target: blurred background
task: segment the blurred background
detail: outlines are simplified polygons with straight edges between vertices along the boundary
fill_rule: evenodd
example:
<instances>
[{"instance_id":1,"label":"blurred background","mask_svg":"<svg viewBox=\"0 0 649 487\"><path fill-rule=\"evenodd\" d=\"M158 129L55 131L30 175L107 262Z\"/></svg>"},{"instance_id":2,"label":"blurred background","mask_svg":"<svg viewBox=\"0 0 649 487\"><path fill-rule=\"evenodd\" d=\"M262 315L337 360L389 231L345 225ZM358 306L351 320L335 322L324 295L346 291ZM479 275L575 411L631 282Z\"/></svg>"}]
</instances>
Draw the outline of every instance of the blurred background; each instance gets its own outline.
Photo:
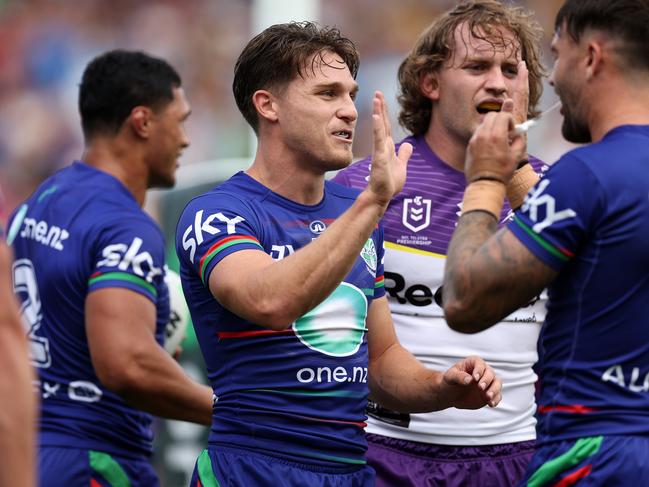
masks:
<instances>
[{"instance_id":1,"label":"blurred background","mask_svg":"<svg viewBox=\"0 0 649 487\"><path fill-rule=\"evenodd\" d=\"M170 267L176 267L173 236L178 215L189 198L249 165L255 150L254 137L238 111L231 93L234 61L248 40L270 24L292 20L313 20L336 27L357 43L361 54L358 102L359 118L354 145L355 157L364 157L371 151L370 109L373 90L382 89L390 103L396 140L406 133L396 125L396 70L422 30L441 12L457 3L449 0L189 0L0 0L0 185L5 200L0 202L0 224L4 225L9 214L47 176L81 156L83 144L77 108L78 84L84 67L94 56L108 49L121 48L143 50L166 59L180 72L193 112L186 126L192 143L182 158L176 190L152 193L146 207L161 224L168 238ZM155 462L165 486L186 485L198 451L205 444L206 428L177 422L158 422ZM554 112L529 133L529 152L550 163L570 147L561 137L559 112ZM562 0L512 0L534 11L546 34L543 43L545 66L551 68L549 45L553 30L553 22ZM182 363L195 377L203 377L203 364L190 328ZM540 105L543 110L557 101L552 89L547 84Z\"/></svg>"}]
</instances>

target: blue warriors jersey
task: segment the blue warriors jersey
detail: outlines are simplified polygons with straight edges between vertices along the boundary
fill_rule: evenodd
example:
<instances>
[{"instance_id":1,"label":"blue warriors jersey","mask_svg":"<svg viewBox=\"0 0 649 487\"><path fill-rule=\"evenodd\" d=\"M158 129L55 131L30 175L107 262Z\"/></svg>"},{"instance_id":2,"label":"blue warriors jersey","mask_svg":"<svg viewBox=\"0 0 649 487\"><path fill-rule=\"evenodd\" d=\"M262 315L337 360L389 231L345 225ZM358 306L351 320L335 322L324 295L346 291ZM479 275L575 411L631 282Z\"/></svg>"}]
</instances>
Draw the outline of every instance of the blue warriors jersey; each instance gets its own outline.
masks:
<instances>
[{"instance_id":1,"label":"blue warriors jersey","mask_svg":"<svg viewBox=\"0 0 649 487\"><path fill-rule=\"evenodd\" d=\"M297 461L318 464L363 464L366 447L363 430L366 418L364 411L368 393L367 374L368 360L365 321L368 308L373 299L383 296L383 232L378 226L362 249L351 271L328 298L284 330L275 331L231 313L214 298L208 288L210 273L222 259L235 252L246 249L261 250L277 260L287 257L312 241L351 205L359 192L327 181L323 200L317 205L305 206L281 197L244 173L239 173L211 191L192 200L185 209L178 224L176 243L183 285L212 386L216 397L210 440L211 445L221 444L257 450Z\"/></svg>"},{"instance_id":2,"label":"blue warriors jersey","mask_svg":"<svg viewBox=\"0 0 649 487\"><path fill-rule=\"evenodd\" d=\"M154 221L143 212L131 193L115 178L79 161L48 178L27 201L17 209L8 227L8 241L13 243L15 258L13 277L15 291L22 303L23 318L28 327L32 361L37 370L42 401L39 442L43 445L83 448L118 454L149 455L152 447L151 417L128 406L120 397L103 387L94 371L87 341L84 316L85 301L89 293L104 288L124 288L143 295L157 306L156 337L160 343L169 314L168 288L164 282L164 246L162 234Z\"/></svg>"},{"instance_id":3,"label":"blue warriors jersey","mask_svg":"<svg viewBox=\"0 0 649 487\"><path fill-rule=\"evenodd\" d=\"M649 126L621 126L611 131L599 142L569 152L556 163L530 192L509 228L532 253L560 273L550 287L546 321L539 342L539 371L541 388L538 431L540 442L547 439L562 440L601 435L649 434L649 269Z\"/></svg>"}]
</instances>

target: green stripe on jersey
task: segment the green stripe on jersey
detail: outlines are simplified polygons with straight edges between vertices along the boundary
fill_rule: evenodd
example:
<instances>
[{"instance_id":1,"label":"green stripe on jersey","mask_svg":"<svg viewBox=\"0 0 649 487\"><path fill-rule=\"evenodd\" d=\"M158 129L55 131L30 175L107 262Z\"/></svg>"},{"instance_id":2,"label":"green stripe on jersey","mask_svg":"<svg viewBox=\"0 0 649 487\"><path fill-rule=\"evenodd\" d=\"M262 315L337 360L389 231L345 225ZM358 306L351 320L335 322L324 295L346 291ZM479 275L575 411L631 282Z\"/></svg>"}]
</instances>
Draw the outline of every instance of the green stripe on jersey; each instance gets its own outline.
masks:
<instances>
[{"instance_id":1,"label":"green stripe on jersey","mask_svg":"<svg viewBox=\"0 0 649 487\"><path fill-rule=\"evenodd\" d=\"M572 448L563 454L545 463L538 469L534 473L528 481L527 487L540 487L554 479L563 472L571 468L579 463L583 460L597 453L601 446L604 436L582 438L576 441Z\"/></svg>"},{"instance_id":2,"label":"green stripe on jersey","mask_svg":"<svg viewBox=\"0 0 649 487\"><path fill-rule=\"evenodd\" d=\"M256 244L259 248L263 250L263 247L255 239L248 237L243 237L232 240L230 240L222 244L218 244L214 249L206 254L201 260L200 273L200 277L202 281L206 284L204 280L204 276L205 270L209 264L216 256L218 254L224 250L234 245L245 243L251 243Z\"/></svg>"},{"instance_id":3,"label":"green stripe on jersey","mask_svg":"<svg viewBox=\"0 0 649 487\"><path fill-rule=\"evenodd\" d=\"M131 487L131 483L126 473L120 465L108 454L101 452L90 450L89 453L89 461L91 469L102 477L113 487Z\"/></svg>"},{"instance_id":4,"label":"green stripe on jersey","mask_svg":"<svg viewBox=\"0 0 649 487\"><path fill-rule=\"evenodd\" d=\"M539 235L535 232L516 216L515 215L514 222L520 227L529 235L540 245L549 252L556 257L565 262L569 261L570 257L566 255L554 246L545 240Z\"/></svg>"},{"instance_id":5,"label":"green stripe on jersey","mask_svg":"<svg viewBox=\"0 0 649 487\"><path fill-rule=\"evenodd\" d=\"M139 286L147 290L151 294L155 297L157 297L157 292L154 286L143 279L139 277L135 276L131 274L119 272L109 272L89 279L88 284L90 286L98 282L109 280L120 280L130 282Z\"/></svg>"},{"instance_id":6,"label":"green stripe on jersey","mask_svg":"<svg viewBox=\"0 0 649 487\"><path fill-rule=\"evenodd\" d=\"M203 450L198 458L197 465L198 474L202 487L220 487L220 484L216 478L213 472L211 461L207 450Z\"/></svg>"}]
</instances>

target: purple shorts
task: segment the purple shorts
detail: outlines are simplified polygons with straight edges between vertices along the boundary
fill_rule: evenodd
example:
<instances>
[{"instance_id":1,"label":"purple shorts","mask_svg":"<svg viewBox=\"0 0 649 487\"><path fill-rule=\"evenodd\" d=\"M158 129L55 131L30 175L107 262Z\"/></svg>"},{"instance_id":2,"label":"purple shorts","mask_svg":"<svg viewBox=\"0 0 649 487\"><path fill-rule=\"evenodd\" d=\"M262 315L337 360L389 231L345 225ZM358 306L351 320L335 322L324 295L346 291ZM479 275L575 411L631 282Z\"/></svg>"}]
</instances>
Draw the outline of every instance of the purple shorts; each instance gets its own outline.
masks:
<instances>
[{"instance_id":1,"label":"purple shorts","mask_svg":"<svg viewBox=\"0 0 649 487\"><path fill-rule=\"evenodd\" d=\"M367 461L376 471L376 487L502 487L515 486L523 477L527 466L534 452L534 441L530 441L498 445L474 446L449 446L428 444L390 438L378 435L366 434L368 442Z\"/></svg>"}]
</instances>

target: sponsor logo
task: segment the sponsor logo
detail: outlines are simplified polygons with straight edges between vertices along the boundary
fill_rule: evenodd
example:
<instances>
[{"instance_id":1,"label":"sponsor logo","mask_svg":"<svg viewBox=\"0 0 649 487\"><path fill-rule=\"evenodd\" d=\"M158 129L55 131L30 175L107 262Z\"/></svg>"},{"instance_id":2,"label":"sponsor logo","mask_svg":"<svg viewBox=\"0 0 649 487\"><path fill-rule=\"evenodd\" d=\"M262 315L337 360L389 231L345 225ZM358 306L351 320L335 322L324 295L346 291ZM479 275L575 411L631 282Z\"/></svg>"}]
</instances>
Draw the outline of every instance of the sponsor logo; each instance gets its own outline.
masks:
<instances>
[{"instance_id":1,"label":"sponsor logo","mask_svg":"<svg viewBox=\"0 0 649 487\"><path fill-rule=\"evenodd\" d=\"M25 204L15 219L11 226L8 240L12 242L15 237L16 227L15 223L22 221L23 227L20 233L20 237L31 239L41 244L62 252L64 248L63 242L68 239L70 235L68 231L57 226L48 224L45 220L38 221L32 218L28 218L24 217L23 209L28 210Z\"/></svg>"},{"instance_id":2,"label":"sponsor logo","mask_svg":"<svg viewBox=\"0 0 649 487\"><path fill-rule=\"evenodd\" d=\"M408 303L414 306L421 307L431 305L434 301L434 293L428 286L421 284L417 284L407 287L404 276L397 273L389 272L385 272L385 290L391 298L396 299L400 304L404 304Z\"/></svg>"},{"instance_id":3,"label":"sponsor logo","mask_svg":"<svg viewBox=\"0 0 649 487\"><path fill-rule=\"evenodd\" d=\"M297 381L304 384L315 383L328 383L335 382L340 383L351 382L366 383L368 371L367 367L363 367L357 366L350 369L340 366L333 368L325 366L312 368L308 367L299 369L296 374Z\"/></svg>"},{"instance_id":4,"label":"sponsor logo","mask_svg":"<svg viewBox=\"0 0 649 487\"><path fill-rule=\"evenodd\" d=\"M205 239L204 234L215 235L222 232L223 229L212 225L215 221L226 224L225 232L229 235L236 233L236 224L246 221L243 217L235 215L234 218L228 218L221 212L210 214L207 218L203 219L204 210L200 210L195 214L193 225L189 225L185 230L182 241L183 249L190 252L190 262L194 262L197 246L202 244Z\"/></svg>"},{"instance_id":5,"label":"sponsor logo","mask_svg":"<svg viewBox=\"0 0 649 487\"><path fill-rule=\"evenodd\" d=\"M322 233L326 230L326 224L323 222L319 220L315 220L309 224L309 228L311 232L317 235L321 234Z\"/></svg>"},{"instance_id":6,"label":"sponsor logo","mask_svg":"<svg viewBox=\"0 0 649 487\"><path fill-rule=\"evenodd\" d=\"M576 212L572 209L556 210L556 202L554 197L543 193L550 183L550 179L541 179L537 186L527 195L521 208L523 212L529 213L530 220L536 222L532 228L534 232L539 233L556 222L577 216ZM539 220L541 212L545 214L543 219ZM539 211L543 208L544 212Z\"/></svg>"},{"instance_id":7,"label":"sponsor logo","mask_svg":"<svg viewBox=\"0 0 649 487\"><path fill-rule=\"evenodd\" d=\"M74 381L69 383L68 390L68 395L70 399L82 402L90 403L97 402L101 399L103 393L98 386L91 382L85 381Z\"/></svg>"},{"instance_id":8,"label":"sponsor logo","mask_svg":"<svg viewBox=\"0 0 649 487\"><path fill-rule=\"evenodd\" d=\"M145 279L146 281L151 283L154 277L163 274L163 269L160 267L155 267L152 256L148 251L140 252L143 242L141 238L135 237L129 246L123 243L107 245L102 252L103 259L97 263L97 267L116 267L121 271L127 271L130 267L134 274Z\"/></svg>"},{"instance_id":9,"label":"sponsor logo","mask_svg":"<svg viewBox=\"0 0 649 487\"><path fill-rule=\"evenodd\" d=\"M636 393L643 392L649 392L649 373L646 373L643 378L641 375L640 368L636 367L632 368L631 373L627 383L622 365L614 365L607 369L602 375L601 380L605 382L610 382Z\"/></svg>"},{"instance_id":10,"label":"sponsor logo","mask_svg":"<svg viewBox=\"0 0 649 487\"><path fill-rule=\"evenodd\" d=\"M404 199L404 203L402 217L402 222L405 227L416 233L428 227L430 223L430 215L432 203L431 199L425 199L421 196L416 196L413 198L408 198Z\"/></svg>"},{"instance_id":11,"label":"sponsor logo","mask_svg":"<svg viewBox=\"0 0 649 487\"><path fill-rule=\"evenodd\" d=\"M95 384L91 382L82 380L77 380L69 383L67 387L67 395L72 400L87 403L92 403L100 401L103 394L102 390ZM56 396L58 392L62 390L63 384L54 382L40 381L34 381L33 384L35 390L40 392L43 399L47 399Z\"/></svg>"},{"instance_id":12,"label":"sponsor logo","mask_svg":"<svg viewBox=\"0 0 649 487\"><path fill-rule=\"evenodd\" d=\"M329 356L343 357L355 354L362 344L365 332L365 321L367 313L367 301L362 291L351 284L343 282L320 304L293 323L293 330L301 342L309 348Z\"/></svg>"},{"instance_id":13,"label":"sponsor logo","mask_svg":"<svg viewBox=\"0 0 649 487\"><path fill-rule=\"evenodd\" d=\"M295 251L292 245L272 245L270 254L273 259L274 260L278 261L294 253Z\"/></svg>"}]
</instances>

